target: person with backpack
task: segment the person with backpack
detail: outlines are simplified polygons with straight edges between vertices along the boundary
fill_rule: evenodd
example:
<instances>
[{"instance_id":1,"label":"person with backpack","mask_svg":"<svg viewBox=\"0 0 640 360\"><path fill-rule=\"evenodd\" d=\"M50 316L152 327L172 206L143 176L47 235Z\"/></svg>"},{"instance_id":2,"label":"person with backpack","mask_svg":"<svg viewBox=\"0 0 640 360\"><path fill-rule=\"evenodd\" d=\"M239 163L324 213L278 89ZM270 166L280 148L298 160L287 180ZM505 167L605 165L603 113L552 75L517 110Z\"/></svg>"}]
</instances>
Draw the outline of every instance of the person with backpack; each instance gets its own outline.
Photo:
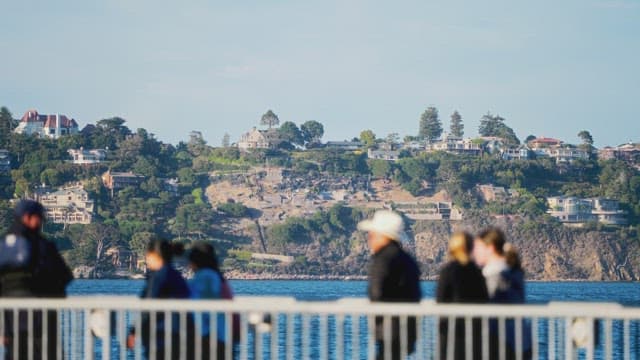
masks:
<instances>
[{"instance_id":1,"label":"person with backpack","mask_svg":"<svg viewBox=\"0 0 640 360\"><path fill-rule=\"evenodd\" d=\"M188 256L191 269L194 271L194 276L189 282L192 299L228 299L232 298L229 285L220 270L215 250L211 244L203 242L197 242L192 246ZM209 314L199 314L196 318L196 326L199 326L202 346L202 359L206 360L213 359L224 359L225 355L226 326L224 313L218 313L215 320L212 324ZM216 341L215 348L215 358L210 354L212 346L211 341ZM216 338L212 340L212 326L215 326L215 330Z\"/></svg>"},{"instance_id":2,"label":"person with backpack","mask_svg":"<svg viewBox=\"0 0 640 360\"><path fill-rule=\"evenodd\" d=\"M72 273L59 253L55 244L45 238L41 231L46 217L46 210L40 203L30 200L22 200L17 205L14 212L14 222L7 234L0 239L0 297L11 298L66 298L66 288L73 279ZM4 311L4 330L7 359L13 359L16 352L20 359L27 358L29 349L29 337L33 335L33 359L40 359L44 357L55 359L58 352L58 317L56 311L34 311L32 315L33 323L29 324L27 311L18 311L16 320L12 311ZM46 333L43 328L45 319L47 324ZM43 348L46 336L46 349ZM29 334L29 327L34 333ZM18 332L13 332L16 327ZM17 344L18 349L13 348Z\"/></svg>"},{"instance_id":3,"label":"person with backpack","mask_svg":"<svg viewBox=\"0 0 640 360\"><path fill-rule=\"evenodd\" d=\"M519 256L513 246L506 243L506 238L503 232L497 228L489 228L480 233L475 244L482 249L477 252L481 255L477 259L482 266L482 272L485 278L490 303L499 304L525 304L525 290L524 275ZM505 321L506 349L501 349L498 341L499 329L498 322L494 318L490 322L490 353L492 357L498 357L503 350L507 359L517 359L517 352L515 328L515 322L512 318ZM530 323L525 319L522 324L521 343L521 355L523 359L531 359L532 340Z\"/></svg>"},{"instance_id":4,"label":"person with backpack","mask_svg":"<svg viewBox=\"0 0 640 360\"><path fill-rule=\"evenodd\" d=\"M187 282L177 270L173 267L172 262L174 255L178 255L184 248L163 239L153 239L148 245L145 255L145 259L148 272L145 286L141 294L142 299L189 299L191 294ZM151 360L158 359L165 359L165 353L169 344L165 344L165 333L170 331L171 347L170 358L175 359L180 358L181 351L180 340L181 318L178 313L171 313L171 328L167 328L164 312L152 313L145 311L142 315L141 332L141 340L146 358ZM187 334L183 334L187 337L186 353L188 359L193 359L193 316L187 316ZM135 345L135 326L130 331L127 343L128 348L132 349ZM155 329L151 329L151 317L155 317Z\"/></svg>"}]
</instances>

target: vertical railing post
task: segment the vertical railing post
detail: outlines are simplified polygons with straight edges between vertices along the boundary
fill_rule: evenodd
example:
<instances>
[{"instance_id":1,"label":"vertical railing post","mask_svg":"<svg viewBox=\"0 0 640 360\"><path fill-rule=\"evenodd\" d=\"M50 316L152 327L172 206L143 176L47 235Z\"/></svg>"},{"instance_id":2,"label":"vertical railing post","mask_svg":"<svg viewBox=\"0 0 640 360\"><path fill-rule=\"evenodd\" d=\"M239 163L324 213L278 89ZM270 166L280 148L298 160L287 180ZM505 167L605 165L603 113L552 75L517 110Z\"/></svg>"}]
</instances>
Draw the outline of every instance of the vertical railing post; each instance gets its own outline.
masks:
<instances>
[{"instance_id":1,"label":"vertical railing post","mask_svg":"<svg viewBox=\"0 0 640 360\"><path fill-rule=\"evenodd\" d=\"M89 323L91 315L89 308L83 311L82 321L84 337L84 355L83 359L88 360L93 360L95 351L93 344L94 345L93 337L91 332L91 328Z\"/></svg>"}]
</instances>

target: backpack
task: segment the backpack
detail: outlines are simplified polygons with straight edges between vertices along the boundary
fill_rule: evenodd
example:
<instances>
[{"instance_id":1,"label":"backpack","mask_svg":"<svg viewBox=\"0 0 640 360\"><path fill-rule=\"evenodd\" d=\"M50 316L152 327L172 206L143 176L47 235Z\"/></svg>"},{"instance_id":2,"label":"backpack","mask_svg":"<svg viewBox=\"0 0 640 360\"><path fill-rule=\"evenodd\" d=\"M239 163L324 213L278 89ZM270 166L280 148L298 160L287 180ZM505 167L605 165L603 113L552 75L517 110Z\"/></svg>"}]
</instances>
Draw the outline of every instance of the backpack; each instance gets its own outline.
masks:
<instances>
[{"instance_id":1,"label":"backpack","mask_svg":"<svg viewBox=\"0 0 640 360\"><path fill-rule=\"evenodd\" d=\"M232 341L239 344L241 335L241 328L240 313L232 313L232 327L231 325L232 333ZM232 289L229 283L226 279L223 279L222 284L221 294L221 298L225 300L233 300L234 297Z\"/></svg>"}]
</instances>

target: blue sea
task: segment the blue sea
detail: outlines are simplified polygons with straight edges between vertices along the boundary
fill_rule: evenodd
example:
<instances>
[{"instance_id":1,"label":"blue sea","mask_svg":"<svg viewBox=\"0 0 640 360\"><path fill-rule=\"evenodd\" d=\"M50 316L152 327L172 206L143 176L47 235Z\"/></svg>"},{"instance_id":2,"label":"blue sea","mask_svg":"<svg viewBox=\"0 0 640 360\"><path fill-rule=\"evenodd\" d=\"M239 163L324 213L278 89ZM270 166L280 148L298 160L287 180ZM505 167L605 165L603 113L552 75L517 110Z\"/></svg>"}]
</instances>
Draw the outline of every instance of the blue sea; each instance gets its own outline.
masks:
<instances>
[{"instance_id":1,"label":"blue sea","mask_svg":"<svg viewBox=\"0 0 640 360\"><path fill-rule=\"evenodd\" d=\"M544 303L555 301L615 302L628 306L640 306L640 283L634 282L528 282L527 287L527 303ZM367 285L366 281L314 281L292 280L232 280L231 283L236 295L247 296L288 296L307 301L321 301L334 300L345 297L365 297ZM137 295L141 290L144 284L144 280L75 280L68 290L70 295ZM435 282L422 282L423 296L427 298L434 298Z\"/></svg>"}]
</instances>

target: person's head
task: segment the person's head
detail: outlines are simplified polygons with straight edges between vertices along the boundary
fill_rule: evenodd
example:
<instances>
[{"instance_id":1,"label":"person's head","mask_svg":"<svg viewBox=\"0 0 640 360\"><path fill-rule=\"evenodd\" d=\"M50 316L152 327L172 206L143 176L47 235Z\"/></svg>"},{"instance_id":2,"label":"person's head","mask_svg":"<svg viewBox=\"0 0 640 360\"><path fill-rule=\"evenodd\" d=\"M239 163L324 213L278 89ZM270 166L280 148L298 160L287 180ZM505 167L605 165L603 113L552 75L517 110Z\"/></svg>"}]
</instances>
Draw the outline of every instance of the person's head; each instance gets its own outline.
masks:
<instances>
[{"instance_id":1,"label":"person's head","mask_svg":"<svg viewBox=\"0 0 640 360\"><path fill-rule=\"evenodd\" d=\"M404 228L404 222L401 216L392 211L382 210L376 212L372 219L363 221L358 224L358 230L368 232L368 244L372 252L376 253L390 243L402 241L405 237Z\"/></svg>"},{"instance_id":2,"label":"person's head","mask_svg":"<svg viewBox=\"0 0 640 360\"><path fill-rule=\"evenodd\" d=\"M481 232L478 237L485 246L486 248L486 255L489 257L504 256L504 246L506 242L504 233L500 229L496 228L490 228Z\"/></svg>"},{"instance_id":3,"label":"person's head","mask_svg":"<svg viewBox=\"0 0 640 360\"><path fill-rule=\"evenodd\" d=\"M469 233L465 232L456 232L451 236L449 243L449 253L454 260L460 264L465 265L469 263L471 259L471 254L473 247L473 238Z\"/></svg>"},{"instance_id":4,"label":"person's head","mask_svg":"<svg viewBox=\"0 0 640 360\"><path fill-rule=\"evenodd\" d=\"M17 205L14 212L15 221L20 223L26 228L33 231L39 231L42 227L45 217L45 209L39 202L31 200L21 200Z\"/></svg>"},{"instance_id":5,"label":"person's head","mask_svg":"<svg viewBox=\"0 0 640 360\"><path fill-rule=\"evenodd\" d=\"M191 266L194 271L202 269L209 269L214 270L219 272L219 266L216 254L215 249L211 244L203 242L197 242L191 246L188 257Z\"/></svg>"},{"instance_id":6,"label":"person's head","mask_svg":"<svg viewBox=\"0 0 640 360\"><path fill-rule=\"evenodd\" d=\"M156 271L159 270L166 265L171 263L173 256L181 254L184 250L183 246L180 244L174 244L165 239L157 238L151 240L148 245L145 254L145 259L147 268L152 271Z\"/></svg>"},{"instance_id":7,"label":"person's head","mask_svg":"<svg viewBox=\"0 0 640 360\"><path fill-rule=\"evenodd\" d=\"M511 269L516 270L522 270L522 266L520 257L518 252L516 248L510 243L506 243L504 246L504 254L507 264Z\"/></svg>"}]
</instances>

